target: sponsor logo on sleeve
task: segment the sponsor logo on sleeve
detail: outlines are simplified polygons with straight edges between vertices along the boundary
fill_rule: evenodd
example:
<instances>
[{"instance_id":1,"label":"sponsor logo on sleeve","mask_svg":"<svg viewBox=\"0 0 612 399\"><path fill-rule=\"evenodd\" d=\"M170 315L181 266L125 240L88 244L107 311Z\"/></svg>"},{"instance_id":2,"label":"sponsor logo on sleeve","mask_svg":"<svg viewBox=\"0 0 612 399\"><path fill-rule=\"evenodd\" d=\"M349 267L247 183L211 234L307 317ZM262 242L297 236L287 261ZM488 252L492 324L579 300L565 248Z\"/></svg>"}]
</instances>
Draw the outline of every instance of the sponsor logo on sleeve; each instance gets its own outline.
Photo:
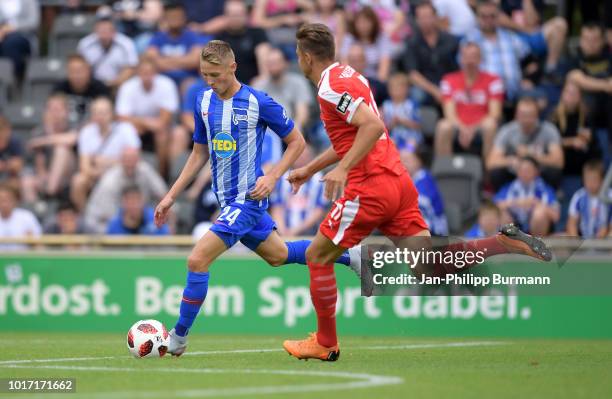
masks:
<instances>
[{"instance_id":1,"label":"sponsor logo on sleeve","mask_svg":"<svg viewBox=\"0 0 612 399\"><path fill-rule=\"evenodd\" d=\"M341 97L337 105L336 109L343 114L347 112L348 108L353 100L351 95L349 93L345 92L344 92Z\"/></svg>"}]
</instances>

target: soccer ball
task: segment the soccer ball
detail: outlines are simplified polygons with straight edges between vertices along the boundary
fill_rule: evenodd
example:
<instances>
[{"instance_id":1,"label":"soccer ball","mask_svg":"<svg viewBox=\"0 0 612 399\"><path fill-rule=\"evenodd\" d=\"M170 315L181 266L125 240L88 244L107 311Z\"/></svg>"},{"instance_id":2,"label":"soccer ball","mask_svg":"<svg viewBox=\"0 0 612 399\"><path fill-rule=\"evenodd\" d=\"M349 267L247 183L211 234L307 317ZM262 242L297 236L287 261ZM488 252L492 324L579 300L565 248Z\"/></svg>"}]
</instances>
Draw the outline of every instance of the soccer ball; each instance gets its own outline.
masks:
<instances>
[{"instance_id":1,"label":"soccer ball","mask_svg":"<svg viewBox=\"0 0 612 399\"><path fill-rule=\"evenodd\" d=\"M163 323L152 319L147 320L141 320L133 324L129 330L127 336L127 345L128 349L133 356L137 358L158 358L164 356L167 352L169 340L169 335Z\"/></svg>"}]
</instances>

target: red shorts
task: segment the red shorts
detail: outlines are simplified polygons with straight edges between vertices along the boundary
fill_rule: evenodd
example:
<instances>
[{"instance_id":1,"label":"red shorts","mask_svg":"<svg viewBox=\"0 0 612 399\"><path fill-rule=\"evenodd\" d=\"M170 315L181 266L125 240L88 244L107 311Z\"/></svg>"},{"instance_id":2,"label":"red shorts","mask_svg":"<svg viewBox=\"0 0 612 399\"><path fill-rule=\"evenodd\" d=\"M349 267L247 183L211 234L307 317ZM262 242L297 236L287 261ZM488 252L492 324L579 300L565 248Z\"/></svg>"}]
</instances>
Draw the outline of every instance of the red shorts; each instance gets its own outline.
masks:
<instances>
[{"instance_id":1,"label":"red shorts","mask_svg":"<svg viewBox=\"0 0 612 399\"><path fill-rule=\"evenodd\" d=\"M422 216L418 206L418 193L409 176L406 172L400 176L385 174L374 176L359 184L349 184L344 191L344 195L333 204L331 210L321 224L319 229L322 234L340 247L349 248L356 245L369 235L377 228L388 237L405 237L412 236L428 228Z\"/></svg>"}]
</instances>

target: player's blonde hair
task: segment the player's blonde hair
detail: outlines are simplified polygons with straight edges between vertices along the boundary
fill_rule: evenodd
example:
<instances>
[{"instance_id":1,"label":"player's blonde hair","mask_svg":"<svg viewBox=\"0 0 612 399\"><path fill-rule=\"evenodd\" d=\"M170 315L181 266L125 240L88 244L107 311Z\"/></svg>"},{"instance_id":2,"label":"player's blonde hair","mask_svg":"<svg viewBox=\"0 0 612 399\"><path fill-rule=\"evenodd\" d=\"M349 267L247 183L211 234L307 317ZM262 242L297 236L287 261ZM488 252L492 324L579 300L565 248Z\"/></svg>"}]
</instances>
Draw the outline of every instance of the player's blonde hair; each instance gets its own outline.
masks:
<instances>
[{"instance_id":1,"label":"player's blonde hair","mask_svg":"<svg viewBox=\"0 0 612 399\"><path fill-rule=\"evenodd\" d=\"M233 51L228 43L224 41L220 40L212 40L205 45L201 51L201 60L216 65L221 65L229 62L230 63L235 61L235 56Z\"/></svg>"}]
</instances>

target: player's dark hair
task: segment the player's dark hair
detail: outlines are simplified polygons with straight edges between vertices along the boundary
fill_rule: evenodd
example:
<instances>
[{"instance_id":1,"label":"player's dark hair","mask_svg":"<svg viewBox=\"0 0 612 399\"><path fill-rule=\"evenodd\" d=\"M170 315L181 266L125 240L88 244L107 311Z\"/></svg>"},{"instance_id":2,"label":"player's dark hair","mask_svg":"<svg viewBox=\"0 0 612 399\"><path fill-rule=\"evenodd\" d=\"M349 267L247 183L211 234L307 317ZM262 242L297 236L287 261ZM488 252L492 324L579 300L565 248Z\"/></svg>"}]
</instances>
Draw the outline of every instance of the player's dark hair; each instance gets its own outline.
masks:
<instances>
[{"instance_id":1,"label":"player's dark hair","mask_svg":"<svg viewBox=\"0 0 612 399\"><path fill-rule=\"evenodd\" d=\"M326 25L318 23L312 24L305 24L300 27L296 33L297 47L303 52L308 53L316 59L330 61L335 59L335 42L333 34Z\"/></svg>"},{"instance_id":2,"label":"player's dark hair","mask_svg":"<svg viewBox=\"0 0 612 399\"><path fill-rule=\"evenodd\" d=\"M596 172L602 177L604 176L604 171L605 169L602 160L598 159L589 159L583 166L583 172L589 171Z\"/></svg>"}]
</instances>

